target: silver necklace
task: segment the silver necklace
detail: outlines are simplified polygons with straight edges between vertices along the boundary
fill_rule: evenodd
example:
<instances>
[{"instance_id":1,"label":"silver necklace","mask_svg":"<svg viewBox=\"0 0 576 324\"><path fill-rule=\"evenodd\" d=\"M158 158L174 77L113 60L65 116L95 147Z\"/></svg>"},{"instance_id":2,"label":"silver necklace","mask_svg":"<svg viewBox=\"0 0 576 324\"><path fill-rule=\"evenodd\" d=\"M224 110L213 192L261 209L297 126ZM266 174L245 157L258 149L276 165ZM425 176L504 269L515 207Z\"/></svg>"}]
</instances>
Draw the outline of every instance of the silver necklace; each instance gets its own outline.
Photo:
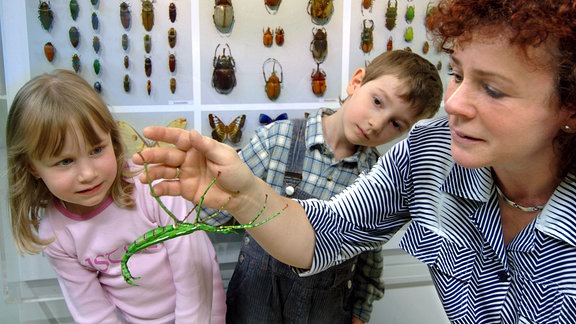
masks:
<instances>
[{"instance_id":1,"label":"silver necklace","mask_svg":"<svg viewBox=\"0 0 576 324\"><path fill-rule=\"evenodd\" d=\"M511 206L524 212L532 212L541 211L544 207L544 205L536 206L523 206L513 201L506 197L500 189L500 188L496 186L496 189L499 196L503 199L505 203Z\"/></svg>"}]
</instances>

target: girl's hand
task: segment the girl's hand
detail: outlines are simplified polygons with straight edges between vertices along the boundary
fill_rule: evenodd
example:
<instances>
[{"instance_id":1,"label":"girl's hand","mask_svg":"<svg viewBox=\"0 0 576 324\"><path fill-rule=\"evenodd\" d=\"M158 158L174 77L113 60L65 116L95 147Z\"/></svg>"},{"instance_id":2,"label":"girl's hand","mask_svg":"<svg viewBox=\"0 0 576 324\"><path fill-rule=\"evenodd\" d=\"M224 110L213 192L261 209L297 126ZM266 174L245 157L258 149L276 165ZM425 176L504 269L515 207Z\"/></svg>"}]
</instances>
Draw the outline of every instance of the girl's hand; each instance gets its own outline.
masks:
<instances>
[{"instance_id":1,"label":"girl's hand","mask_svg":"<svg viewBox=\"0 0 576 324\"><path fill-rule=\"evenodd\" d=\"M175 147L160 147L147 149L133 156L134 163L142 165L145 161L148 165L150 180L169 179L156 183L153 190L159 195L182 196L187 199L197 203L212 180L217 177L215 185L210 188L203 202L203 206L214 208L222 208L226 203L226 209L234 209L234 196L238 193L250 188L255 179L250 169L242 162L234 148L204 136L194 130L190 131L174 128L153 126L144 129L144 135L153 140L174 144ZM139 179L144 183L148 182L146 175L142 174Z\"/></svg>"}]
</instances>

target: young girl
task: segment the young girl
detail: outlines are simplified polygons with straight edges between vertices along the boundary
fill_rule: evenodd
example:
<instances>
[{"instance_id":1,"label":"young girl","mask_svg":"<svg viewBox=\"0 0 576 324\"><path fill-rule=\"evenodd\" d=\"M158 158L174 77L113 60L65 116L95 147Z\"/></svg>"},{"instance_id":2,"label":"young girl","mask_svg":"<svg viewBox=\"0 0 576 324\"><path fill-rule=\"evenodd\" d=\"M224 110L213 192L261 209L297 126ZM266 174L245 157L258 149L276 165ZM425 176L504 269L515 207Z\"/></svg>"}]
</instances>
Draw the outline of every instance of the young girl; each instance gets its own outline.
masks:
<instances>
[{"instance_id":1,"label":"young girl","mask_svg":"<svg viewBox=\"0 0 576 324\"><path fill-rule=\"evenodd\" d=\"M85 323L135 322L152 321L156 323L176 322L199 323L223 323L225 314L224 290L214 249L205 232L199 232L153 246L133 256L128 265L133 275L140 278L133 287L125 283L120 268L121 259L127 248L137 237L154 228L170 224L172 220L160 207L151 195L148 188L132 178L137 173L127 162L117 125L106 105L89 84L73 72L58 70L36 77L23 86L16 95L8 115L7 138L11 217L13 235L19 251L32 254L44 251L55 271L68 307L75 321ZM176 215L182 217L187 213L185 200L179 198L162 198L165 205Z\"/></svg>"}]
</instances>

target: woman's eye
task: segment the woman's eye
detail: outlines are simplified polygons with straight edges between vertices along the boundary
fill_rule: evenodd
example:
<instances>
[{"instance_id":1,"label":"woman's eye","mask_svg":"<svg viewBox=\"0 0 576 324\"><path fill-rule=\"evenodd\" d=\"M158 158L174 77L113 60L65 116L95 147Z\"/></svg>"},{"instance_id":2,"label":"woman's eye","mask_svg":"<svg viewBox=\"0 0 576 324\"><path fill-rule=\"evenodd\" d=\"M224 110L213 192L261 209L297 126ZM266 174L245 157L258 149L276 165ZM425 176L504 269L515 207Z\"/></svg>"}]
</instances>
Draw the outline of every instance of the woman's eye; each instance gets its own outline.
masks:
<instances>
[{"instance_id":1,"label":"woman's eye","mask_svg":"<svg viewBox=\"0 0 576 324\"><path fill-rule=\"evenodd\" d=\"M485 92L491 97L495 99L499 99L504 97L505 95L501 92L488 85L484 85Z\"/></svg>"},{"instance_id":2,"label":"woman's eye","mask_svg":"<svg viewBox=\"0 0 576 324\"><path fill-rule=\"evenodd\" d=\"M462 76L461 76L452 69L450 68L448 72L448 75L452 78L454 79L455 83L461 83L463 79Z\"/></svg>"}]
</instances>

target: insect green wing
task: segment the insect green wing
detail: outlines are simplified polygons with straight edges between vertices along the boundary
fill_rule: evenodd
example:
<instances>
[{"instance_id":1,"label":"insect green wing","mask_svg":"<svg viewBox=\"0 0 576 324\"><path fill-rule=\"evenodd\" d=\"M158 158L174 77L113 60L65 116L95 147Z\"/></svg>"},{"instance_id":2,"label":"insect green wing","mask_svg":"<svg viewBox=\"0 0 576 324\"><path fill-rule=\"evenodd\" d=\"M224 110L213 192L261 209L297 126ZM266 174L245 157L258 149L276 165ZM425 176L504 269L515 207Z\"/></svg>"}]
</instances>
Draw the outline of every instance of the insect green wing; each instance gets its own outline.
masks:
<instances>
[{"instance_id":1,"label":"insect green wing","mask_svg":"<svg viewBox=\"0 0 576 324\"><path fill-rule=\"evenodd\" d=\"M121 263L121 272L125 281L129 284L136 286L133 280L139 279L139 277L133 277L128 267L128 261L134 254L151 246L177 237L191 234L196 231L201 230L208 232L227 234L234 233L238 230L243 229L255 228L271 220L281 214L287 207L287 205L281 210L269 217L259 222L256 222L265 210L267 197L264 204L255 217L248 224L213 226L205 223L219 214L221 210L216 211L215 213L201 220L200 215L201 208L206 194L216 181L219 174L213 179L203 193L198 204L195 207L184 219L185 220L195 208L196 210L196 215L194 223L190 223L179 220L163 203L155 192L148 171L148 164L143 164L151 194L161 207L175 222L175 224L156 228L147 232L139 237L131 243L123 257Z\"/></svg>"}]
</instances>

